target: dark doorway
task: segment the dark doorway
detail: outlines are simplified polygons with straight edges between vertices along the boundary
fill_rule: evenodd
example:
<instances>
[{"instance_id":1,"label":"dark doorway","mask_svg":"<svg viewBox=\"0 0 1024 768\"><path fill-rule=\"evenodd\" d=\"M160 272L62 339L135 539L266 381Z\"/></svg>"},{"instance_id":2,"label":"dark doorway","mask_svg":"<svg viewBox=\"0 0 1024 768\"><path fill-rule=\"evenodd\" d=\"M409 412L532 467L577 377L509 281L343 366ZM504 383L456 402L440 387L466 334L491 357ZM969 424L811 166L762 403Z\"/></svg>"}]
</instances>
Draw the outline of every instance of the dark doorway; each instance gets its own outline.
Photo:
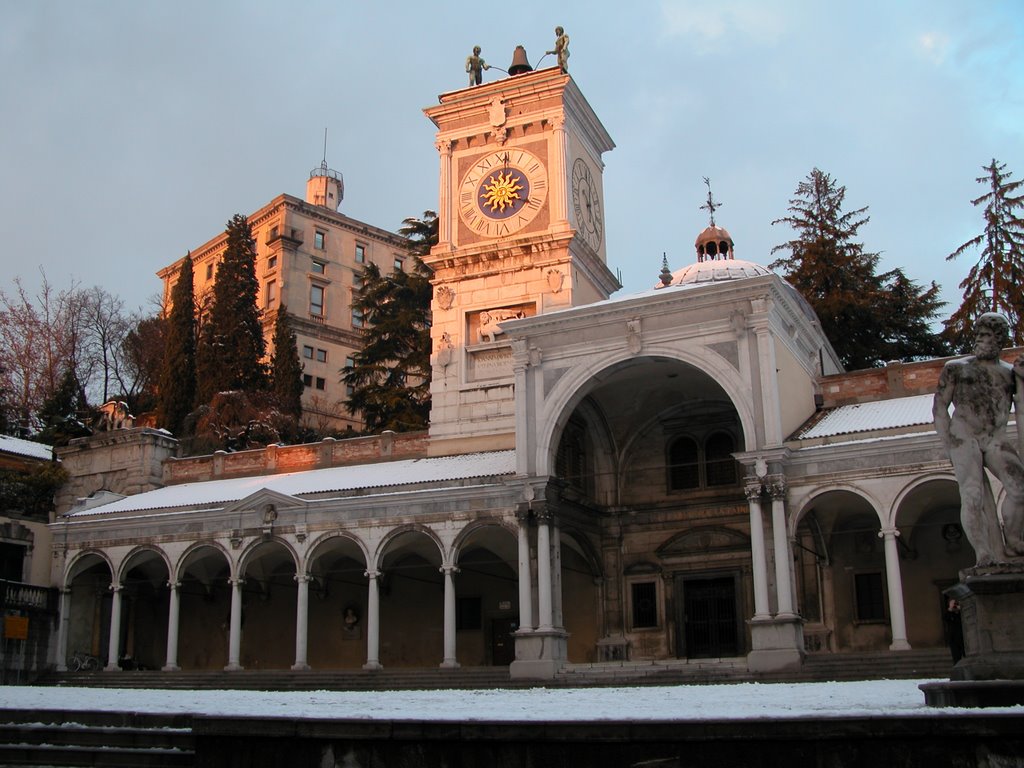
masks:
<instances>
[{"instance_id":1,"label":"dark doorway","mask_svg":"<svg viewBox=\"0 0 1024 768\"><path fill-rule=\"evenodd\" d=\"M492 665L497 666L508 666L515 660L515 653L513 633L518 629L518 619L492 619Z\"/></svg>"},{"instance_id":2,"label":"dark doorway","mask_svg":"<svg viewBox=\"0 0 1024 768\"><path fill-rule=\"evenodd\" d=\"M740 637L737 614L736 577L732 575L708 577L676 575L675 586L677 613L677 656L684 658L711 658L740 656Z\"/></svg>"}]
</instances>

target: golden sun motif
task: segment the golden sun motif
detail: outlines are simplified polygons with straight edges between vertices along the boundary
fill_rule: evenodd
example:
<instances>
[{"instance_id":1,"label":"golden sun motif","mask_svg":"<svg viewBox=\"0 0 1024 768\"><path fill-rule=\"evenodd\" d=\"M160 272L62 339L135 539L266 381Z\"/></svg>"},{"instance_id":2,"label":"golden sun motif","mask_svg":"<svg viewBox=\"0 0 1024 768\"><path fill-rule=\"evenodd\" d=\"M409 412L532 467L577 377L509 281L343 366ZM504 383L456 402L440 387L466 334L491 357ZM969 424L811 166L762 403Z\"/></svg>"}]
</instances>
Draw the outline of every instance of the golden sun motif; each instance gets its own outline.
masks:
<instances>
[{"instance_id":1,"label":"golden sun motif","mask_svg":"<svg viewBox=\"0 0 1024 768\"><path fill-rule=\"evenodd\" d=\"M510 170L504 173L499 172L493 176L482 186L484 193L480 195L485 205L489 206L491 211L504 211L512 206L520 199L519 192L524 188L519 182L520 180L514 171Z\"/></svg>"}]
</instances>

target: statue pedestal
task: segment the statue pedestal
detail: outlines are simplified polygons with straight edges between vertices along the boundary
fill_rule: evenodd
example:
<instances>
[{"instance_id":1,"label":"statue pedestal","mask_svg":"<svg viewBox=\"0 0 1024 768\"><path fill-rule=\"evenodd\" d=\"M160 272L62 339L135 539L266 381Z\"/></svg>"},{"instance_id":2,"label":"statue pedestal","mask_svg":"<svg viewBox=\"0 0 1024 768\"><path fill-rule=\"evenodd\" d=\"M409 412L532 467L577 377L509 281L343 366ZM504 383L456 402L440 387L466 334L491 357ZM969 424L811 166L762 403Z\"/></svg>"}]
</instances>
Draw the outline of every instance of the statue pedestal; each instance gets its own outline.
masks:
<instances>
[{"instance_id":1,"label":"statue pedestal","mask_svg":"<svg viewBox=\"0 0 1024 768\"><path fill-rule=\"evenodd\" d=\"M924 687L927 703L933 706L1006 706L1008 701L1024 705L1024 562L966 569L960 573L961 582L945 592L960 602L965 655L953 669L950 683L934 683Z\"/></svg>"},{"instance_id":2,"label":"statue pedestal","mask_svg":"<svg viewBox=\"0 0 1024 768\"><path fill-rule=\"evenodd\" d=\"M509 670L511 679L551 680L565 666L567 657L567 645L568 633L558 627L549 629L520 629L514 634L515 642L516 658L510 666Z\"/></svg>"},{"instance_id":3,"label":"statue pedestal","mask_svg":"<svg viewBox=\"0 0 1024 768\"><path fill-rule=\"evenodd\" d=\"M752 672L792 672L801 669L805 656L803 636L803 620L795 615L780 615L773 618L751 619L748 623L751 630L752 649L747 656L748 669Z\"/></svg>"}]
</instances>

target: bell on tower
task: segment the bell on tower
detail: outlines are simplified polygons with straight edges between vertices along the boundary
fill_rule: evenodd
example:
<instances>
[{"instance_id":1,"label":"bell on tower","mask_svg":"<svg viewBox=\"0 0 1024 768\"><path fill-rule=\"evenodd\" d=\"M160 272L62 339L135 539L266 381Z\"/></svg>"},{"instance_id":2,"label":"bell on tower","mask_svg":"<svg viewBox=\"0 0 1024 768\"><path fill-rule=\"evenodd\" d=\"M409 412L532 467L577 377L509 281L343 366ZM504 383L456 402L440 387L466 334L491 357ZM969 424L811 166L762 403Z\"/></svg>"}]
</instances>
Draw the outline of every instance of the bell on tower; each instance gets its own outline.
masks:
<instances>
[{"instance_id":1,"label":"bell on tower","mask_svg":"<svg viewBox=\"0 0 1024 768\"><path fill-rule=\"evenodd\" d=\"M328 168L326 160L327 130L325 128L324 157L320 166L312 170L307 184L306 201L310 204L327 208L333 211L338 211L344 195L344 185L342 173Z\"/></svg>"}]
</instances>

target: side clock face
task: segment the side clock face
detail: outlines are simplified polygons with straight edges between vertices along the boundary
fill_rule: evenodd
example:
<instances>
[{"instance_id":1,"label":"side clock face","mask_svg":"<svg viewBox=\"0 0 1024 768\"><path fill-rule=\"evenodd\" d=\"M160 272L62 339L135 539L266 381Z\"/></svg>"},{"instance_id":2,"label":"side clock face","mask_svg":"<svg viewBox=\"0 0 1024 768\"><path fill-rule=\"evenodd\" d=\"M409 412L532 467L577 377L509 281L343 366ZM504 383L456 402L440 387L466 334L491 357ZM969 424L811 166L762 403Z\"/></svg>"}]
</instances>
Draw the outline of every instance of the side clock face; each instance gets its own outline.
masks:
<instances>
[{"instance_id":1,"label":"side clock face","mask_svg":"<svg viewBox=\"0 0 1024 768\"><path fill-rule=\"evenodd\" d=\"M459 190L459 212L463 222L477 234L487 237L500 237L512 234L527 225L541 209L546 199L547 189L546 171L541 160L527 150L511 148L491 152L477 159L463 178Z\"/></svg>"},{"instance_id":2,"label":"side clock face","mask_svg":"<svg viewBox=\"0 0 1024 768\"><path fill-rule=\"evenodd\" d=\"M593 177L589 165L581 158L577 158L573 166L572 177L572 196L579 236L596 251L600 246L603 235L603 221L599 196L596 182Z\"/></svg>"}]
</instances>

